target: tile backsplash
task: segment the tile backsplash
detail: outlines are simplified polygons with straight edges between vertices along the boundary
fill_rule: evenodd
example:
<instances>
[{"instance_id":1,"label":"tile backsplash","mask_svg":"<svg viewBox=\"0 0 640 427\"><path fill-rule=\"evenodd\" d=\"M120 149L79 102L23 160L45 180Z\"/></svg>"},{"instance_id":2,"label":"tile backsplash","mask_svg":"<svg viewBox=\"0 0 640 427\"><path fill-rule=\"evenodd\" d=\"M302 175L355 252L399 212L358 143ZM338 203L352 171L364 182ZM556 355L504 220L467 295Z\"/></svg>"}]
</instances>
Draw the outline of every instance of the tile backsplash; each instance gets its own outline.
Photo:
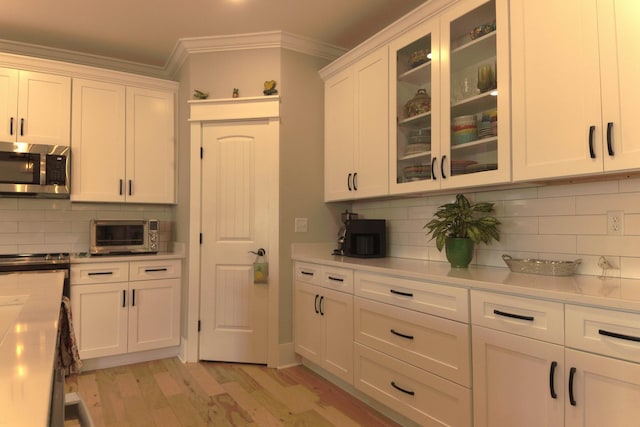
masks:
<instances>
[{"instance_id":1,"label":"tile backsplash","mask_svg":"<svg viewBox=\"0 0 640 427\"><path fill-rule=\"evenodd\" d=\"M613 268L605 272L607 277L640 278L640 178L524 187L493 191L463 191L470 200L491 202L495 203L495 215L502 223L500 227L501 240L490 245L478 244L472 264L505 267L501 254L508 254L516 258L538 258L560 260L583 259L577 274L602 276L603 270L598 265L599 258L603 255ZM450 194L379 201L361 201L353 204L353 211L359 214L361 218L383 218L388 221L388 256L429 260L447 261L444 252L440 253L422 228L441 204L451 202L455 197L455 193ZM607 218L608 212L623 212L622 233L618 235L608 233Z\"/></svg>"},{"instance_id":2,"label":"tile backsplash","mask_svg":"<svg viewBox=\"0 0 640 427\"><path fill-rule=\"evenodd\" d=\"M29 253L87 252L89 248L89 225L91 219L158 219L160 223L160 251L167 251L172 240L171 231L173 216L172 207L157 205L82 203L72 203L68 200L43 199L0 198L0 254Z\"/></svg>"}]
</instances>

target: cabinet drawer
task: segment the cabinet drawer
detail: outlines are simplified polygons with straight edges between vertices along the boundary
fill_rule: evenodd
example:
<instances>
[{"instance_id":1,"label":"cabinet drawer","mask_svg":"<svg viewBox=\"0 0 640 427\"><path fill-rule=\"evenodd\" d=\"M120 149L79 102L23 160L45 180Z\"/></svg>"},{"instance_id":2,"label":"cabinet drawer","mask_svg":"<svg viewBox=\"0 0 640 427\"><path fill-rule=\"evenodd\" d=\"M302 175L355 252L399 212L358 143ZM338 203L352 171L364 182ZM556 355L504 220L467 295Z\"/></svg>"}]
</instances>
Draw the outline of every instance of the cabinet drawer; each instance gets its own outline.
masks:
<instances>
[{"instance_id":1,"label":"cabinet drawer","mask_svg":"<svg viewBox=\"0 0 640 427\"><path fill-rule=\"evenodd\" d=\"M129 267L129 281L149 280L169 278L179 278L181 274L181 260L150 260L146 261L131 261Z\"/></svg>"},{"instance_id":2,"label":"cabinet drawer","mask_svg":"<svg viewBox=\"0 0 640 427\"><path fill-rule=\"evenodd\" d=\"M79 264L71 264L70 275L70 285L82 284L125 282L129 280L129 262L116 262L113 263Z\"/></svg>"},{"instance_id":3,"label":"cabinet drawer","mask_svg":"<svg viewBox=\"0 0 640 427\"><path fill-rule=\"evenodd\" d=\"M362 298L355 297L355 341L366 345L372 348L467 387L471 386L470 361L470 336L468 324L454 321Z\"/></svg>"},{"instance_id":4,"label":"cabinet drawer","mask_svg":"<svg viewBox=\"0 0 640 427\"><path fill-rule=\"evenodd\" d=\"M464 288L442 285L390 276L361 272L355 272L355 295L394 305L463 322L468 322L468 291Z\"/></svg>"},{"instance_id":5,"label":"cabinet drawer","mask_svg":"<svg viewBox=\"0 0 640 427\"><path fill-rule=\"evenodd\" d=\"M571 305L567 304L565 308L566 334L566 346L578 349L640 363L640 314Z\"/></svg>"},{"instance_id":6,"label":"cabinet drawer","mask_svg":"<svg viewBox=\"0 0 640 427\"><path fill-rule=\"evenodd\" d=\"M471 390L364 346L356 343L355 348L355 387L361 391L396 411L422 425L471 426Z\"/></svg>"},{"instance_id":7,"label":"cabinet drawer","mask_svg":"<svg viewBox=\"0 0 640 427\"><path fill-rule=\"evenodd\" d=\"M471 315L473 324L558 344L564 344L564 315L563 304L530 298L517 297L509 295L471 290Z\"/></svg>"},{"instance_id":8,"label":"cabinet drawer","mask_svg":"<svg viewBox=\"0 0 640 427\"><path fill-rule=\"evenodd\" d=\"M353 294L353 280L354 274L352 270L348 269L325 266L322 272L322 279L320 285L329 288Z\"/></svg>"},{"instance_id":9,"label":"cabinet drawer","mask_svg":"<svg viewBox=\"0 0 640 427\"><path fill-rule=\"evenodd\" d=\"M320 285L322 278L322 266L315 264L296 262L294 268L294 275L295 279L302 282L311 284Z\"/></svg>"}]
</instances>

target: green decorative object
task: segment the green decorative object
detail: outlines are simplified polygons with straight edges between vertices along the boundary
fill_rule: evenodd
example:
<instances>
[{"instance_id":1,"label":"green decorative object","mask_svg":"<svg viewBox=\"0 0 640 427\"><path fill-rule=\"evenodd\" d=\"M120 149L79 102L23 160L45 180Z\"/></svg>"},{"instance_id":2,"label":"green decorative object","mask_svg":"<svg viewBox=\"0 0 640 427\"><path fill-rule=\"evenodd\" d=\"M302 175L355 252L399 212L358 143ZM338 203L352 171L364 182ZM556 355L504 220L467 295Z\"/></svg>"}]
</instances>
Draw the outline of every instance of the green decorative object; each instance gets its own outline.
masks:
<instances>
[{"instance_id":1,"label":"green decorative object","mask_svg":"<svg viewBox=\"0 0 640 427\"><path fill-rule=\"evenodd\" d=\"M467 268L473 258L474 242L468 238L463 238L447 237L445 240L445 251L447 259L452 267L457 268Z\"/></svg>"},{"instance_id":2,"label":"green decorative object","mask_svg":"<svg viewBox=\"0 0 640 427\"><path fill-rule=\"evenodd\" d=\"M472 204L462 193L456 195L455 202L445 204L439 207L434 216L423 228L427 228L432 240L436 239L436 247L440 252L447 245L446 256L452 266L466 268L472 259L474 243L482 243L489 244L493 240L499 241L499 233L498 226L500 222L488 213L494 212L494 203L482 202ZM457 247L463 244L454 241L459 239L469 240L470 246L467 264L457 258L453 261L449 256L457 251L448 245Z\"/></svg>"},{"instance_id":3,"label":"green decorative object","mask_svg":"<svg viewBox=\"0 0 640 427\"><path fill-rule=\"evenodd\" d=\"M276 81L274 80L264 81L264 87L263 94L267 96L274 95L278 93L277 89L276 88Z\"/></svg>"},{"instance_id":4,"label":"green decorative object","mask_svg":"<svg viewBox=\"0 0 640 427\"><path fill-rule=\"evenodd\" d=\"M208 97L208 92L203 92L199 90L195 89L193 95L194 99L202 99L200 100L207 99Z\"/></svg>"}]
</instances>

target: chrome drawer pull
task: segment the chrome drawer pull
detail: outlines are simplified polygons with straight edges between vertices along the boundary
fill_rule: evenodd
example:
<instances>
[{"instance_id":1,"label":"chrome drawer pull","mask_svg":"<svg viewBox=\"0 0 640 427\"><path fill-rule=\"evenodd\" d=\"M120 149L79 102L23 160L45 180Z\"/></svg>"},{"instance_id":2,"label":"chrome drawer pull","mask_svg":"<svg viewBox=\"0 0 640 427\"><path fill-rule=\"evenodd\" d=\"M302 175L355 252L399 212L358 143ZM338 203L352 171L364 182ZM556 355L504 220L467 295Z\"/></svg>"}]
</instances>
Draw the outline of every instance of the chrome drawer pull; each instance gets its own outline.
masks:
<instances>
[{"instance_id":1,"label":"chrome drawer pull","mask_svg":"<svg viewBox=\"0 0 640 427\"><path fill-rule=\"evenodd\" d=\"M409 335L398 332L393 329L390 329L390 331L391 333L400 337L405 338L411 340L415 339L413 335Z\"/></svg>"},{"instance_id":2,"label":"chrome drawer pull","mask_svg":"<svg viewBox=\"0 0 640 427\"><path fill-rule=\"evenodd\" d=\"M620 339L637 342L640 342L640 337L633 336L614 332L606 331L608 330L599 329L598 334L602 335L615 338Z\"/></svg>"},{"instance_id":3,"label":"chrome drawer pull","mask_svg":"<svg viewBox=\"0 0 640 427\"><path fill-rule=\"evenodd\" d=\"M404 292L400 291L397 291L393 289L390 289L390 293L400 295L402 296L413 297L413 293Z\"/></svg>"},{"instance_id":4,"label":"chrome drawer pull","mask_svg":"<svg viewBox=\"0 0 640 427\"><path fill-rule=\"evenodd\" d=\"M494 314L506 317L529 321L534 321L534 317L532 316L527 316L515 314L494 309L493 312Z\"/></svg>"},{"instance_id":5,"label":"chrome drawer pull","mask_svg":"<svg viewBox=\"0 0 640 427\"><path fill-rule=\"evenodd\" d=\"M390 381L392 382L390 384L396 389L406 394L413 396L415 395L415 392L410 390L405 389L396 385L394 381Z\"/></svg>"}]
</instances>

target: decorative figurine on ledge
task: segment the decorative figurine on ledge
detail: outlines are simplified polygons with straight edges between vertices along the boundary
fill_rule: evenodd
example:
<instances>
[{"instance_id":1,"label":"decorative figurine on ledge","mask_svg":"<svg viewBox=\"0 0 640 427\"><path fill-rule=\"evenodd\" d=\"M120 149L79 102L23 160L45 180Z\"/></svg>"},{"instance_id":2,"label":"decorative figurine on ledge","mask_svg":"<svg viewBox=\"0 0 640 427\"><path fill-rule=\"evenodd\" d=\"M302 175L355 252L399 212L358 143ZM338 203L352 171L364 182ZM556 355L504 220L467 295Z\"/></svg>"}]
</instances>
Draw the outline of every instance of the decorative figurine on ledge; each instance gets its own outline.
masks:
<instances>
[{"instance_id":1,"label":"decorative figurine on ledge","mask_svg":"<svg viewBox=\"0 0 640 427\"><path fill-rule=\"evenodd\" d=\"M193 97L196 99L201 99L199 100L207 99L209 94L198 90L196 89L194 92Z\"/></svg>"},{"instance_id":2,"label":"decorative figurine on ledge","mask_svg":"<svg viewBox=\"0 0 640 427\"><path fill-rule=\"evenodd\" d=\"M277 94L278 92L276 88L276 81L272 80L270 80L264 82L264 87L263 94L267 96Z\"/></svg>"},{"instance_id":3,"label":"decorative figurine on ledge","mask_svg":"<svg viewBox=\"0 0 640 427\"><path fill-rule=\"evenodd\" d=\"M238 88L234 88L232 94L232 98L238 98L239 96L239 92Z\"/></svg>"}]
</instances>

